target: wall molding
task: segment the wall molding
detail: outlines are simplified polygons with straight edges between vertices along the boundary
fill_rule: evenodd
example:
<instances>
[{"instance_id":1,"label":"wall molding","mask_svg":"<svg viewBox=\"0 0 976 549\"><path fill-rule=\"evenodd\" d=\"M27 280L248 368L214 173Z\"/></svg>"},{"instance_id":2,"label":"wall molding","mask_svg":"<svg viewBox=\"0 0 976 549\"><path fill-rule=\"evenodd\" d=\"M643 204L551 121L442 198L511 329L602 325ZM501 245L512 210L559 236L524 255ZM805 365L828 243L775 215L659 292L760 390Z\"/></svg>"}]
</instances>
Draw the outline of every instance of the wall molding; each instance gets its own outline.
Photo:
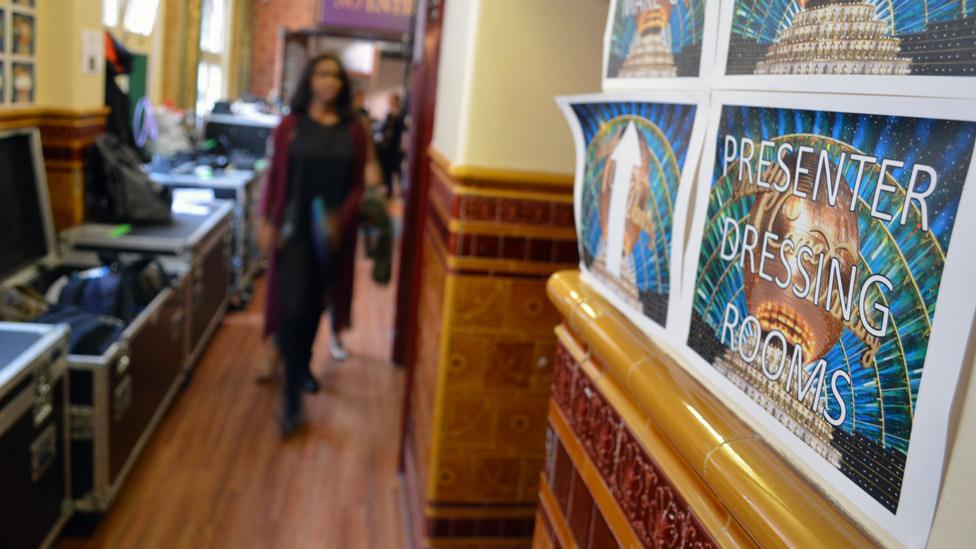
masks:
<instances>
[{"instance_id":1,"label":"wall molding","mask_svg":"<svg viewBox=\"0 0 976 549\"><path fill-rule=\"evenodd\" d=\"M701 501L711 500L721 506L759 546L817 546L827 539L840 546L871 547L879 545L866 531L741 419L720 399L677 362L670 350L648 338L581 279L579 271L563 271L550 278L548 288L549 297L560 311L575 340L585 344L585 367L592 369L594 384L606 393L614 391L631 402L641 422L627 421L628 425L645 444L648 432L657 432L691 473L708 487L695 496ZM651 452L660 463L668 452L655 450ZM558 371L554 376L554 388L561 383ZM627 403L616 400L614 408Z\"/></svg>"},{"instance_id":2,"label":"wall molding","mask_svg":"<svg viewBox=\"0 0 976 549\"><path fill-rule=\"evenodd\" d=\"M453 162L442 152L431 146L427 152L433 163L453 178L465 185L489 187L502 187L537 188L553 190L557 192L568 192L572 197L572 191L576 175L556 172L511 169L459 164Z\"/></svg>"}]
</instances>

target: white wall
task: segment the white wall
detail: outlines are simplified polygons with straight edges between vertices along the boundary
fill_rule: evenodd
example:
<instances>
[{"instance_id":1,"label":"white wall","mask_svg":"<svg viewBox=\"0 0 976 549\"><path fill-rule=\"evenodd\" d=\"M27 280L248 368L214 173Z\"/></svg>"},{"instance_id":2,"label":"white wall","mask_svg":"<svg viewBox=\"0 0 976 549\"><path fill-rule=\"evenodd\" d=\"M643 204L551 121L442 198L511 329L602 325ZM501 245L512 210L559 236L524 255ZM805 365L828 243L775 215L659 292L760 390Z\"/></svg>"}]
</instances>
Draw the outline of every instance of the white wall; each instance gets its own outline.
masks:
<instances>
[{"instance_id":1,"label":"white wall","mask_svg":"<svg viewBox=\"0 0 976 549\"><path fill-rule=\"evenodd\" d=\"M383 120L389 112L389 99L392 94L398 94L403 98L406 91L404 79L406 73L407 63L404 59L381 57L368 89L364 90L366 94L366 108L374 119Z\"/></svg>"},{"instance_id":2,"label":"white wall","mask_svg":"<svg viewBox=\"0 0 976 549\"><path fill-rule=\"evenodd\" d=\"M457 162L464 147L463 143L467 139L471 81L471 77L475 60L475 40L478 28L477 20L481 5L481 0L470 0L461 2L455 1L445 8L441 39L434 126L431 146L453 161Z\"/></svg>"},{"instance_id":3,"label":"white wall","mask_svg":"<svg viewBox=\"0 0 976 549\"><path fill-rule=\"evenodd\" d=\"M46 0L37 2L36 37L35 102L37 106L67 109L83 109L102 106L104 102L104 75L101 70L94 74L82 73L82 29L88 29L100 32L102 28L101 18L102 0Z\"/></svg>"},{"instance_id":4,"label":"white wall","mask_svg":"<svg viewBox=\"0 0 976 549\"><path fill-rule=\"evenodd\" d=\"M573 144L566 122L554 101L556 95L599 92L603 30L608 8L606 0L476 0L469 2L453 2L446 7L441 55L433 146L456 165L499 169L551 172L571 174L575 166Z\"/></svg>"},{"instance_id":5,"label":"white wall","mask_svg":"<svg viewBox=\"0 0 976 549\"><path fill-rule=\"evenodd\" d=\"M961 377L959 401L956 408L959 424L954 430L950 428L950 446L947 469L929 543L929 548L943 548L972 547L975 543L972 526L976 507L976 417L976 362L971 358ZM972 333L969 341L970 357L973 353Z\"/></svg>"}]
</instances>

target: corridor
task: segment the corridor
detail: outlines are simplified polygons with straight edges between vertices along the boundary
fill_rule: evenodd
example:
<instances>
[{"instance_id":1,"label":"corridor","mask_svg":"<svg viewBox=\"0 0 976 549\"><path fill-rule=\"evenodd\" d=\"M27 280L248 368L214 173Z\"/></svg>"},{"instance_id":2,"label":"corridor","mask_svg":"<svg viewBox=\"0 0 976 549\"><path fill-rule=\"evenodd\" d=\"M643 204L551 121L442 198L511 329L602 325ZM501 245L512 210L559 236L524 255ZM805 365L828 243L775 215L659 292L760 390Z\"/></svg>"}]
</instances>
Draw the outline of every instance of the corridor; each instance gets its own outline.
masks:
<instances>
[{"instance_id":1,"label":"corridor","mask_svg":"<svg viewBox=\"0 0 976 549\"><path fill-rule=\"evenodd\" d=\"M307 424L297 435L282 444L277 423L278 383L256 384L258 362L268 350L261 338L262 289L244 312L227 314L186 390L181 393L138 462L112 510L91 538L63 538L56 547L63 549L104 547L177 548L265 548L269 547L400 548L405 539L400 487L396 475L403 375L387 361L395 286L378 287L369 276L370 262L359 252L353 327L344 340L353 357L342 364L328 358L324 323L312 368L322 385L321 393L305 397Z\"/></svg>"}]
</instances>

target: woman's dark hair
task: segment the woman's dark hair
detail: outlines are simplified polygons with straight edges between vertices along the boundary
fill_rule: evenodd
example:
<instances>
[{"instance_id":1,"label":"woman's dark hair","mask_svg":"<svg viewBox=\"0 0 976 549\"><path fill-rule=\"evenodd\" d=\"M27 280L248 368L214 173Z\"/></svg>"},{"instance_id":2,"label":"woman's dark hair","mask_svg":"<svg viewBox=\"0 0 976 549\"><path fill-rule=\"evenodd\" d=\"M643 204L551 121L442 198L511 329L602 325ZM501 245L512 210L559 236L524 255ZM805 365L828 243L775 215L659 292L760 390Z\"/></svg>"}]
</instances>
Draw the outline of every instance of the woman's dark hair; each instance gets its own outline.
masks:
<instances>
[{"instance_id":1,"label":"woman's dark hair","mask_svg":"<svg viewBox=\"0 0 976 549\"><path fill-rule=\"evenodd\" d=\"M348 75L339 58L332 54L320 54L309 61L303 71L295 91L290 102L290 110L292 114L307 115L312 98L311 83L316 67L320 62L328 60L334 62L339 70L339 78L342 85L335 102L335 108L339 117L343 122L347 122L353 118L352 107L352 91Z\"/></svg>"}]
</instances>

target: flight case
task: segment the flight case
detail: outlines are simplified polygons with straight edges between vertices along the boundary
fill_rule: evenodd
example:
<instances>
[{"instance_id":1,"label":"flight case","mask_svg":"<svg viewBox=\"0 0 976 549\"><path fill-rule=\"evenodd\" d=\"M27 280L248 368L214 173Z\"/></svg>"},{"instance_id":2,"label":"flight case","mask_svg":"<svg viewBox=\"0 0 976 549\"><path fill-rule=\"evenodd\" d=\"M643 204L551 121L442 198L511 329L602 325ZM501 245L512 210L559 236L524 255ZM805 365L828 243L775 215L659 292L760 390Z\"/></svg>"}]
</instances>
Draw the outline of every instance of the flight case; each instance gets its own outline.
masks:
<instances>
[{"instance_id":1,"label":"flight case","mask_svg":"<svg viewBox=\"0 0 976 549\"><path fill-rule=\"evenodd\" d=\"M184 297L187 327L187 355L186 368L191 369L196 363L226 312L228 300L231 228L233 203L219 200L204 204L194 204L183 211L173 211L172 223L157 225L120 226L95 223L85 223L62 232L63 246L76 251L96 252L100 254L113 253L125 258L128 254L154 255L170 270L185 270L190 288Z\"/></svg>"},{"instance_id":2,"label":"flight case","mask_svg":"<svg viewBox=\"0 0 976 549\"><path fill-rule=\"evenodd\" d=\"M257 222L257 205L259 192L267 172L266 168L252 170L238 170L217 172L208 176L201 176L190 173L171 173L151 172L150 176L152 180L162 185L176 189L204 189L212 192L215 199L234 201L231 243L231 257L230 304L237 308L243 308L250 300L253 290L253 281L260 268L261 256L256 240Z\"/></svg>"},{"instance_id":3,"label":"flight case","mask_svg":"<svg viewBox=\"0 0 976 549\"><path fill-rule=\"evenodd\" d=\"M72 513L69 470L70 457L67 447L67 386L66 381L67 327L5 323L0 322L0 484L3 488L3 496L0 500L0 544L5 547L47 547L52 543Z\"/></svg>"},{"instance_id":4,"label":"flight case","mask_svg":"<svg viewBox=\"0 0 976 549\"><path fill-rule=\"evenodd\" d=\"M160 291L125 329L121 336L100 355L68 354L69 424L71 455L71 489L77 511L102 512L109 506L182 383L186 361L186 341L188 334L184 310L188 301L189 281L182 272L176 270L169 286ZM20 233L5 243L0 256L0 284L30 286L42 293L61 276L100 265L100 259L93 253L59 253L40 153L40 140L36 129L0 132L0 155L14 151L19 158L33 158L33 171L12 177L0 177L0 214L11 222L5 229Z\"/></svg>"}]
</instances>

